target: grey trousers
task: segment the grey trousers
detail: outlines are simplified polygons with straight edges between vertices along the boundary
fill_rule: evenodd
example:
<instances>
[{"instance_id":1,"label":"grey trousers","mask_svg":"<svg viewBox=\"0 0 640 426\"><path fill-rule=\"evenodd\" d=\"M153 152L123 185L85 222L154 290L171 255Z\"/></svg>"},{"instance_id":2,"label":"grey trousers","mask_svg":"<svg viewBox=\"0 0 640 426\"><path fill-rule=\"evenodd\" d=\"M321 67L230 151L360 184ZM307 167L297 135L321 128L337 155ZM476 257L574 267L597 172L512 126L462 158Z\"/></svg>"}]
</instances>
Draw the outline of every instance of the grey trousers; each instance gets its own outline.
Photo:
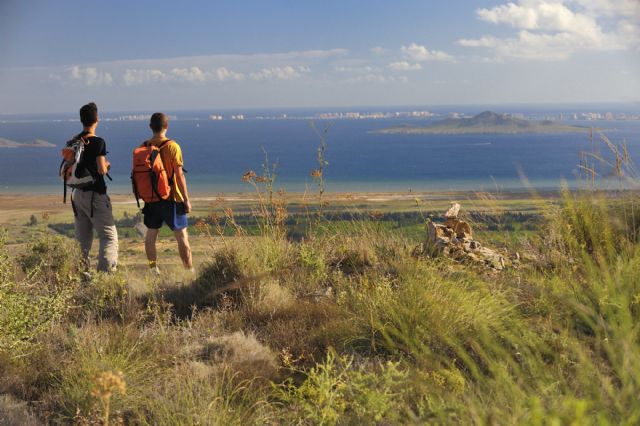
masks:
<instances>
[{"instance_id":1,"label":"grey trousers","mask_svg":"<svg viewBox=\"0 0 640 426\"><path fill-rule=\"evenodd\" d=\"M75 217L75 236L80 245L87 268L91 265L89 254L93 243L93 234L94 228L99 238L98 271L109 272L115 270L117 266L118 256L118 236L113 216L110 198L105 194L100 194L89 191L76 190L73 194L73 205Z\"/></svg>"}]
</instances>

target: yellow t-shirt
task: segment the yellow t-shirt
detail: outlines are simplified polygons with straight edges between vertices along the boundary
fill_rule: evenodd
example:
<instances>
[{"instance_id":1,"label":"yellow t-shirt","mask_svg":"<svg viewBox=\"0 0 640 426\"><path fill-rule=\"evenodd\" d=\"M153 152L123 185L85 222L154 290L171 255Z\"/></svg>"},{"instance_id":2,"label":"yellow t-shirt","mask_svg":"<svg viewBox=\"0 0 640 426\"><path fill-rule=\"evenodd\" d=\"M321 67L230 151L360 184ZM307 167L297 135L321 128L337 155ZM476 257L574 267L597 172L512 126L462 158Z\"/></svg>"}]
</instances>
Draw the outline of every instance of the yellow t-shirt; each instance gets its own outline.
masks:
<instances>
[{"instance_id":1,"label":"yellow t-shirt","mask_svg":"<svg viewBox=\"0 0 640 426\"><path fill-rule=\"evenodd\" d=\"M183 158L181 149L177 142L171 140L159 151L163 162L163 164L169 178L172 179L171 188L171 196L174 201L179 202L184 202L184 198L178 186L176 177L174 175L174 171L175 167L183 167ZM150 142L157 146L161 145L164 140L160 140L153 137Z\"/></svg>"}]
</instances>

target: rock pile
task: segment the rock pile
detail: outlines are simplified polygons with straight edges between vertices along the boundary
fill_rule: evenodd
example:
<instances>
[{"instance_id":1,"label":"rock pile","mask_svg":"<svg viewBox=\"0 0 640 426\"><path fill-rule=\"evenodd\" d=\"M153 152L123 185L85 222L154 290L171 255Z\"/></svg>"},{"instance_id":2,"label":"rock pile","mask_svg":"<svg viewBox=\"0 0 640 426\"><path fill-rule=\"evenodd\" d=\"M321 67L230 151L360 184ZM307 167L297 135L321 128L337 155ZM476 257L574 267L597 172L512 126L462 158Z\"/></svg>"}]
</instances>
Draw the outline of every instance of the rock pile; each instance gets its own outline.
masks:
<instances>
[{"instance_id":1,"label":"rock pile","mask_svg":"<svg viewBox=\"0 0 640 426\"><path fill-rule=\"evenodd\" d=\"M445 256L461 262L466 263L484 266L498 271L503 270L507 265L508 261L503 255L492 249L483 246L477 241L473 239L473 234L471 226L466 222L458 218L460 208L460 204L456 203L444 214L445 219L444 223L440 223L428 222L427 237L424 248L427 253Z\"/></svg>"}]
</instances>

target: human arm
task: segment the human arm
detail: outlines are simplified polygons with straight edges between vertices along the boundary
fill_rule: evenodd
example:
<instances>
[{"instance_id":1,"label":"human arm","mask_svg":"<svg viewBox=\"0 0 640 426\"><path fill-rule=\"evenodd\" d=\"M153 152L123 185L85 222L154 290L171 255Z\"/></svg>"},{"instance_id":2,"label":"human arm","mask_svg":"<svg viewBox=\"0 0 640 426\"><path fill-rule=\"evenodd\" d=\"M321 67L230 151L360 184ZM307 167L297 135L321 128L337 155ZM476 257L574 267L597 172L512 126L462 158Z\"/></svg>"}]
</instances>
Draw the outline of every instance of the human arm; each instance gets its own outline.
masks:
<instances>
[{"instance_id":1,"label":"human arm","mask_svg":"<svg viewBox=\"0 0 640 426\"><path fill-rule=\"evenodd\" d=\"M106 150L106 145L105 141L101 138L95 138L93 143L97 143L96 169L98 174L103 176L107 174L110 168L110 162L106 158L107 151Z\"/></svg>"},{"instance_id":2,"label":"human arm","mask_svg":"<svg viewBox=\"0 0 640 426\"><path fill-rule=\"evenodd\" d=\"M184 174L183 167L175 165L174 168L174 178L181 194L182 194L186 213L190 213L192 208L189 198L187 187L186 178Z\"/></svg>"},{"instance_id":3,"label":"human arm","mask_svg":"<svg viewBox=\"0 0 640 426\"><path fill-rule=\"evenodd\" d=\"M98 174L102 175L106 175L108 172L110 168L110 162L105 158L107 157L103 155L99 155L101 156L96 157L97 169Z\"/></svg>"}]
</instances>

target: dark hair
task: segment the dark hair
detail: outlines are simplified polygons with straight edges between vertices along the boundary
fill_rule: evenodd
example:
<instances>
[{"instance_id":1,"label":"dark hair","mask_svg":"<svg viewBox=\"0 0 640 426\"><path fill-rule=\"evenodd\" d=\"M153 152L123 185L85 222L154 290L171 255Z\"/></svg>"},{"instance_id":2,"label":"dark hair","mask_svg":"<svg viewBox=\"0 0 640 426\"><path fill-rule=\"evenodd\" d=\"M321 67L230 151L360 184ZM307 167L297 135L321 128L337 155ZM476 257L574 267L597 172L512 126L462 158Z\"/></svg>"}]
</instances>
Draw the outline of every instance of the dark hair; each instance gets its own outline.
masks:
<instances>
[{"instance_id":1,"label":"dark hair","mask_svg":"<svg viewBox=\"0 0 640 426\"><path fill-rule=\"evenodd\" d=\"M98 122L98 109L95 103L91 102L81 107L80 112L80 119L84 127L88 127Z\"/></svg>"},{"instance_id":2,"label":"dark hair","mask_svg":"<svg viewBox=\"0 0 640 426\"><path fill-rule=\"evenodd\" d=\"M158 133L165 129L167 129L168 125L168 118L164 113L156 112L151 116L149 125L154 133Z\"/></svg>"}]
</instances>

